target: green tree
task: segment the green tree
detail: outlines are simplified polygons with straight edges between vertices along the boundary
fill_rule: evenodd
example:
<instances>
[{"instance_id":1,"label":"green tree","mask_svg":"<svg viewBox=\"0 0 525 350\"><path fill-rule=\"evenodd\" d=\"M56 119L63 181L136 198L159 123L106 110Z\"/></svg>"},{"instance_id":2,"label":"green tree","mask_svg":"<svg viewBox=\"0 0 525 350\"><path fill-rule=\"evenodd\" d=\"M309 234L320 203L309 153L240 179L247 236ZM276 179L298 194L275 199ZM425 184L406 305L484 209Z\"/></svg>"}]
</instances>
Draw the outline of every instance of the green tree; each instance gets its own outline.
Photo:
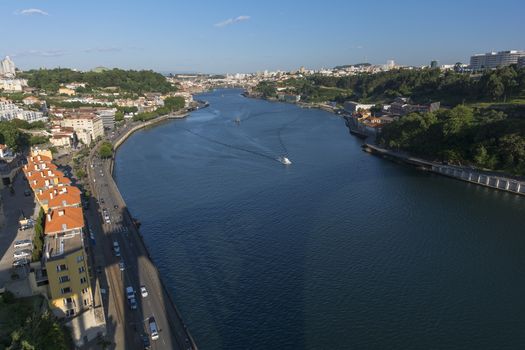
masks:
<instances>
[{"instance_id":1,"label":"green tree","mask_svg":"<svg viewBox=\"0 0 525 350\"><path fill-rule=\"evenodd\" d=\"M99 156L102 158L109 158L113 156L113 147L111 143L109 142L103 142L99 148Z\"/></svg>"}]
</instances>

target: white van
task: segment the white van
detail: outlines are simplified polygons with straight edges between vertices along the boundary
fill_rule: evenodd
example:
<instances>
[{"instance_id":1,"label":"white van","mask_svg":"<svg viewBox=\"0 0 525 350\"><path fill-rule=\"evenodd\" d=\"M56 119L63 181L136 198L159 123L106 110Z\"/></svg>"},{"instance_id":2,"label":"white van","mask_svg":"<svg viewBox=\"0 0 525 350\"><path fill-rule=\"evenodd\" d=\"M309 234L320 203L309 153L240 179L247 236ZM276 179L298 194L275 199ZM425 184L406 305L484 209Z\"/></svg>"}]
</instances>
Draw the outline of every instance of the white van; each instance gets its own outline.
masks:
<instances>
[{"instance_id":1,"label":"white van","mask_svg":"<svg viewBox=\"0 0 525 350\"><path fill-rule=\"evenodd\" d=\"M156 340L160 338L159 337L157 325L155 320L153 316L149 318L149 325L150 329L151 337L152 340Z\"/></svg>"}]
</instances>

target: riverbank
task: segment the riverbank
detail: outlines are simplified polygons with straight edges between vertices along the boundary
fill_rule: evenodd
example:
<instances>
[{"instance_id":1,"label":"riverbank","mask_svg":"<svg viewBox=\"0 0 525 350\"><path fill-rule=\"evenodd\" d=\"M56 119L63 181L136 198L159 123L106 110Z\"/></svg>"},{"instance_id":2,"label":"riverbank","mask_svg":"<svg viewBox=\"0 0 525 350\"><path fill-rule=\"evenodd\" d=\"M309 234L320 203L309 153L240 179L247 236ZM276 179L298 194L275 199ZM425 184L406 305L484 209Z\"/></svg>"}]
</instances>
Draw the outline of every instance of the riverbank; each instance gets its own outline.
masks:
<instances>
[{"instance_id":1,"label":"riverbank","mask_svg":"<svg viewBox=\"0 0 525 350\"><path fill-rule=\"evenodd\" d=\"M361 146L365 152L415 167L421 170L428 171L440 175L486 187L514 194L525 196L525 182L515 178L501 174L492 173L470 168L442 164L425 160L379 147L371 144L366 143Z\"/></svg>"}]
</instances>

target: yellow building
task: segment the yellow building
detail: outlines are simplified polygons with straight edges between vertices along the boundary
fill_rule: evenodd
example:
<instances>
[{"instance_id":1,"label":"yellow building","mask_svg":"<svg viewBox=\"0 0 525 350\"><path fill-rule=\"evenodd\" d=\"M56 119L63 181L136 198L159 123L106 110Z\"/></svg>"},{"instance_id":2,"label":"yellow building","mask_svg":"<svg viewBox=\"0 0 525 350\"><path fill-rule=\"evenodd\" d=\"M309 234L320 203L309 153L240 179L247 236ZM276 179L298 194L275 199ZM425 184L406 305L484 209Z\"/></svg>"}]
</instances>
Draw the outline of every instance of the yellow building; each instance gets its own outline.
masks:
<instances>
[{"instance_id":1,"label":"yellow building","mask_svg":"<svg viewBox=\"0 0 525 350\"><path fill-rule=\"evenodd\" d=\"M64 94L70 96L76 95L74 94L77 93L73 89L65 87L59 87L58 93L60 94Z\"/></svg>"},{"instance_id":2,"label":"yellow building","mask_svg":"<svg viewBox=\"0 0 525 350\"><path fill-rule=\"evenodd\" d=\"M52 152L48 149L42 149L36 146L32 147L31 148L30 157L44 156L49 158L49 161L53 160L53 156Z\"/></svg>"},{"instance_id":3,"label":"yellow building","mask_svg":"<svg viewBox=\"0 0 525 350\"><path fill-rule=\"evenodd\" d=\"M72 233L63 235L54 235L46 236L45 245L45 263L49 284L49 297L51 306L54 314L59 317L72 317L91 307L93 303L93 299L88 272L88 264L83 242L83 237L82 233Z\"/></svg>"}]
</instances>

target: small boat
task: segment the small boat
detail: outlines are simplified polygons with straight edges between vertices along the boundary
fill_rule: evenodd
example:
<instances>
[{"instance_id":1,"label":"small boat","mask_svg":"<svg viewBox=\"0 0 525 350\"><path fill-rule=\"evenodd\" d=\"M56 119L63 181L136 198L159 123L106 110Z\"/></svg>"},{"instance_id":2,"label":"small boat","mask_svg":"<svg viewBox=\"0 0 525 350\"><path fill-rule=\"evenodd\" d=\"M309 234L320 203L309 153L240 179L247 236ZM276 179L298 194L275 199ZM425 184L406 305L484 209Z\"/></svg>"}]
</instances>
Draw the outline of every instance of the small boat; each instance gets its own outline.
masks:
<instances>
[{"instance_id":1,"label":"small boat","mask_svg":"<svg viewBox=\"0 0 525 350\"><path fill-rule=\"evenodd\" d=\"M236 124L240 124L241 120L238 116L234 121L235 121Z\"/></svg>"},{"instance_id":2,"label":"small boat","mask_svg":"<svg viewBox=\"0 0 525 350\"><path fill-rule=\"evenodd\" d=\"M284 165L289 165L293 163L285 156L282 156L278 158L278 161L282 163Z\"/></svg>"}]
</instances>

